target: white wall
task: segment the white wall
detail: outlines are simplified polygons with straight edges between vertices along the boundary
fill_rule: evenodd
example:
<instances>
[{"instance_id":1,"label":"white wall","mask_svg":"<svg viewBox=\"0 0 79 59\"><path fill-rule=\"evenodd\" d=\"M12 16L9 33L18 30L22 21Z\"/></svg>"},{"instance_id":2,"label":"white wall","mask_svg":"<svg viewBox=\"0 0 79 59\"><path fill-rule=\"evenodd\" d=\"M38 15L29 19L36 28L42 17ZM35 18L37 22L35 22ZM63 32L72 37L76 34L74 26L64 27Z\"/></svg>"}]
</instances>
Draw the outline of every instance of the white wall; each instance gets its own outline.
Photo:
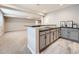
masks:
<instances>
[{"instance_id":1,"label":"white wall","mask_svg":"<svg viewBox=\"0 0 79 59\"><path fill-rule=\"evenodd\" d=\"M66 8L61 9L51 13L47 14L44 19L44 24L57 24L58 27L60 23L60 21L62 21L73 20L74 22L79 23L79 5L74 5L74 6ZM62 6L61 5L61 7L62 7Z\"/></svg>"},{"instance_id":2,"label":"white wall","mask_svg":"<svg viewBox=\"0 0 79 59\"><path fill-rule=\"evenodd\" d=\"M0 9L0 37L4 32L4 20L2 11Z\"/></svg>"},{"instance_id":3,"label":"white wall","mask_svg":"<svg viewBox=\"0 0 79 59\"><path fill-rule=\"evenodd\" d=\"M5 18L5 29L6 33L8 31L14 31L21 30L25 30L26 28L25 24L26 25L31 25L35 24L35 21L33 20L26 19L18 18L14 18L9 17Z\"/></svg>"}]
</instances>

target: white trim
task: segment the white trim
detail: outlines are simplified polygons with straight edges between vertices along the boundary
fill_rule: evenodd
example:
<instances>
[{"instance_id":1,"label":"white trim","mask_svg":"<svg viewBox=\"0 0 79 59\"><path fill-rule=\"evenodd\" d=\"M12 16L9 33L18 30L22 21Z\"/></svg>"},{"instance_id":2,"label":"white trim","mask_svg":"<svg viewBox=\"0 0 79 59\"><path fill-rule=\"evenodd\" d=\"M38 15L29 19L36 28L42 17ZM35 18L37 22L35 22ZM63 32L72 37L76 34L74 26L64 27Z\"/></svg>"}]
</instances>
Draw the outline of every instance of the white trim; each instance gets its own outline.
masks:
<instances>
[{"instance_id":1,"label":"white trim","mask_svg":"<svg viewBox=\"0 0 79 59\"><path fill-rule=\"evenodd\" d=\"M27 46L31 52L32 54L36 54L37 53L33 51L29 45L27 45Z\"/></svg>"}]
</instances>

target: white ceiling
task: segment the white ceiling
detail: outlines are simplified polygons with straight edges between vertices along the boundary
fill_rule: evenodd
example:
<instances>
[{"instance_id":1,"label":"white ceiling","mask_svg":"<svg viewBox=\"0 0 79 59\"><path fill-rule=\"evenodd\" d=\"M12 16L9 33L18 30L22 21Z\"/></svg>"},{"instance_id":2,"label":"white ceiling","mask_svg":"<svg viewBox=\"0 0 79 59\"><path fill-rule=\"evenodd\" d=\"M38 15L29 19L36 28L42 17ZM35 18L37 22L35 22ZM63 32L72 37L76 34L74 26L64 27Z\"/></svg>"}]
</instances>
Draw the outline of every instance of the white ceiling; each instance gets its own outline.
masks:
<instances>
[{"instance_id":1,"label":"white ceiling","mask_svg":"<svg viewBox=\"0 0 79 59\"><path fill-rule=\"evenodd\" d=\"M72 4L62 4L64 5L56 4L6 4L8 5L4 4L2 5L1 3L0 7L2 7L4 9L2 9L5 15L7 14L8 15L12 14L10 15L15 14L16 16L17 12L13 13L15 12L9 12L11 11L7 12L9 11L5 9L5 8L9 9L13 9L10 11L14 10L17 11L15 10L20 11L25 13L23 15L26 15L24 17L26 18L29 17L32 19L33 19L37 18L36 19L40 18L40 15L44 15L51 12L64 8L66 8L72 6ZM21 12L20 14L22 14ZM26 16L27 16L28 17L26 17ZM22 17L23 17L23 16L22 16Z\"/></svg>"},{"instance_id":2,"label":"white ceiling","mask_svg":"<svg viewBox=\"0 0 79 59\"><path fill-rule=\"evenodd\" d=\"M39 14L40 13L47 13L60 9L71 6L73 4L66 4L62 5L58 4L15 4L17 5L13 5L19 7L20 8L34 12Z\"/></svg>"}]
</instances>

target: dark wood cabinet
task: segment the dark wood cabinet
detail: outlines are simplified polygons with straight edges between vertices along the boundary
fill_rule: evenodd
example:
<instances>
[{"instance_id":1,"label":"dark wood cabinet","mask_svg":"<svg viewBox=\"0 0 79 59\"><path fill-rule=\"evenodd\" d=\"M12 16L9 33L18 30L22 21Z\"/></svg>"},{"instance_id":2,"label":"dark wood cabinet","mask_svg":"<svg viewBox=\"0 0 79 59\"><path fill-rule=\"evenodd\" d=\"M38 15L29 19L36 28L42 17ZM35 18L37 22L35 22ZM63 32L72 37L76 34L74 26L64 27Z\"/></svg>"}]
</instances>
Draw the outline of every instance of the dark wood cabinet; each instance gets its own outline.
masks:
<instances>
[{"instance_id":1,"label":"dark wood cabinet","mask_svg":"<svg viewBox=\"0 0 79 59\"><path fill-rule=\"evenodd\" d=\"M41 51L44 47L45 49L46 43L46 36L45 32L40 32L40 36L39 39L40 37L39 44L40 42L39 48Z\"/></svg>"},{"instance_id":2,"label":"dark wood cabinet","mask_svg":"<svg viewBox=\"0 0 79 59\"><path fill-rule=\"evenodd\" d=\"M46 31L46 45L49 45L50 43L50 31Z\"/></svg>"},{"instance_id":3,"label":"dark wood cabinet","mask_svg":"<svg viewBox=\"0 0 79 59\"><path fill-rule=\"evenodd\" d=\"M51 38L50 42L52 43L54 40L54 30L51 30L51 37L49 38Z\"/></svg>"},{"instance_id":4,"label":"dark wood cabinet","mask_svg":"<svg viewBox=\"0 0 79 59\"><path fill-rule=\"evenodd\" d=\"M43 49L46 45L46 41L45 43L46 40L45 35L40 35L40 50Z\"/></svg>"},{"instance_id":5,"label":"dark wood cabinet","mask_svg":"<svg viewBox=\"0 0 79 59\"><path fill-rule=\"evenodd\" d=\"M39 46L40 52L46 48L52 43L59 38L59 29L48 29L50 30L42 31L41 30L40 35L39 39L40 37L39 42Z\"/></svg>"}]
</instances>

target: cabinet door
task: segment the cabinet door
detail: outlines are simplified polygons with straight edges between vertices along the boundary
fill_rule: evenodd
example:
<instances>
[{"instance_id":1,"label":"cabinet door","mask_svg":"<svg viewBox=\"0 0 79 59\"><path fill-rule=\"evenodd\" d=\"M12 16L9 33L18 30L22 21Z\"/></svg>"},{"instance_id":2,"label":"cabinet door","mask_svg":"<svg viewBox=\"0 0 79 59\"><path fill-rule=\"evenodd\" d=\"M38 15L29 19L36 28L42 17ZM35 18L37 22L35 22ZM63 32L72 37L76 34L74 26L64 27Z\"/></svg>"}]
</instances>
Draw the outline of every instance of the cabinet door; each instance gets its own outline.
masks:
<instances>
[{"instance_id":1,"label":"cabinet door","mask_svg":"<svg viewBox=\"0 0 79 59\"><path fill-rule=\"evenodd\" d=\"M42 35L40 35L40 41L39 39L40 43L39 41L40 46L40 50L43 49L46 45L45 40L46 40L45 36L46 37L44 34Z\"/></svg>"},{"instance_id":2,"label":"cabinet door","mask_svg":"<svg viewBox=\"0 0 79 59\"><path fill-rule=\"evenodd\" d=\"M61 37L61 28L59 28L58 31L58 37Z\"/></svg>"},{"instance_id":3,"label":"cabinet door","mask_svg":"<svg viewBox=\"0 0 79 59\"><path fill-rule=\"evenodd\" d=\"M59 34L59 29L57 29L56 33L57 31L57 39L58 39L60 35Z\"/></svg>"},{"instance_id":4,"label":"cabinet door","mask_svg":"<svg viewBox=\"0 0 79 59\"><path fill-rule=\"evenodd\" d=\"M46 31L46 45L49 45L50 43L50 33L51 35L50 31Z\"/></svg>"},{"instance_id":5,"label":"cabinet door","mask_svg":"<svg viewBox=\"0 0 79 59\"><path fill-rule=\"evenodd\" d=\"M69 39L77 41L79 41L78 36L78 29L71 29L70 31L70 35Z\"/></svg>"},{"instance_id":6,"label":"cabinet door","mask_svg":"<svg viewBox=\"0 0 79 59\"><path fill-rule=\"evenodd\" d=\"M60 33L61 31L60 35L61 34L60 36L62 37L66 36L64 35L64 31L65 31L62 27Z\"/></svg>"},{"instance_id":7,"label":"cabinet door","mask_svg":"<svg viewBox=\"0 0 79 59\"><path fill-rule=\"evenodd\" d=\"M68 35L69 33L67 28L61 28L61 37L68 38Z\"/></svg>"},{"instance_id":8,"label":"cabinet door","mask_svg":"<svg viewBox=\"0 0 79 59\"><path fill-rule=\"evenodd\" d=\"M51 44L54 40L54 30L51 30Z\"/></svg>"},{"instance_id":9,"label":"cabinet door","mask_svg":"<svg viewBox=\"0 0 79 59\"><path fill-rule=\"evenodd\" d=\"M54 40L58 39L57 38L57 30L54 30Z\"/></svg>"}]
</instances>

